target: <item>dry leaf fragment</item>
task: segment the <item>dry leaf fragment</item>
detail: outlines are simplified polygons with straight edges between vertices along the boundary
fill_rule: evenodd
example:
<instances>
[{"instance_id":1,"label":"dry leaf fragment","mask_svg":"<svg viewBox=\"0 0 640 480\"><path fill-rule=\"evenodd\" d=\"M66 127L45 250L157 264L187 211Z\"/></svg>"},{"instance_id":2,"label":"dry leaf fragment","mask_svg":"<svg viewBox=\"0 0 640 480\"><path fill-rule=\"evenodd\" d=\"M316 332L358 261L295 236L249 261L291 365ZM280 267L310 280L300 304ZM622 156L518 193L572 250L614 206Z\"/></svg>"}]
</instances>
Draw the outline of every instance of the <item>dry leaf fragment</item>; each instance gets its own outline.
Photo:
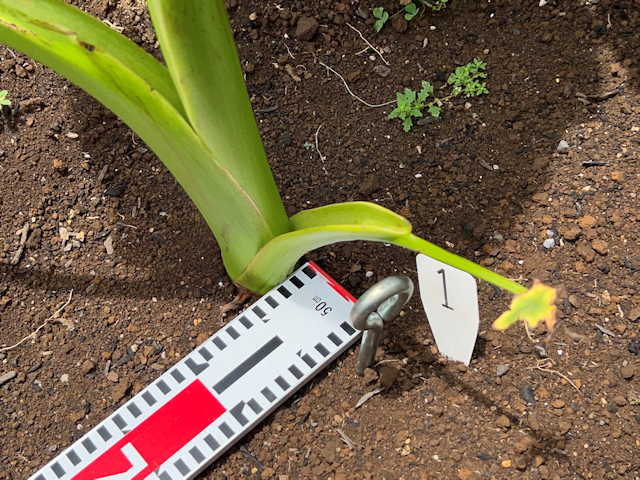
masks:
<instances>
[{"instance_id":1,"label":"dry leaf fragment","mask_svg":"<svg viewBox=\"0 0 640 480\"><path fill-rule=\"evenodd\" d=\"M502 314L493 324L493 328L497 330L504 330L519 320L525 321L530 327L535 328L540 321L545 321L547 326L548 330L552 330L556 322L556 290L535 279L532 287L526 292L515 296L511 302L510 309Z\"/></svg>"},{"instance_id":2,"label":"dry leaf fragment","mask_svg":"<svg viewBox=\"0 0 640 480\"><path fill-rule=\"evenodd\" d=\"M300 82L301 80L301 78L295 73L291 64L287 64L286 66L285 64L285 70L295 82Z\"/></svg>"},{"instance_id":3,"label":"dry leaf fragment","mask_svg":"<svg viewBox=\"0 0 640 480\"><path fill-rule=\"evenodd\" d=\"M109 235L105 241L104 244L106 251L108 255L112 255L114 252L113 243L113 239L111 235Z\"/></svg>"},{"instance_id":4,"label":"dry leaf fragment","mask_svg":"<svg viewBox=\"0 0 640 480\"><path fill-rule=\"evenodd\" d=\"M64 241L68 241L70 237L68 230L64 227L60 227L59 230L59 234L62 240Z\"/></svg>"}]
</instances>

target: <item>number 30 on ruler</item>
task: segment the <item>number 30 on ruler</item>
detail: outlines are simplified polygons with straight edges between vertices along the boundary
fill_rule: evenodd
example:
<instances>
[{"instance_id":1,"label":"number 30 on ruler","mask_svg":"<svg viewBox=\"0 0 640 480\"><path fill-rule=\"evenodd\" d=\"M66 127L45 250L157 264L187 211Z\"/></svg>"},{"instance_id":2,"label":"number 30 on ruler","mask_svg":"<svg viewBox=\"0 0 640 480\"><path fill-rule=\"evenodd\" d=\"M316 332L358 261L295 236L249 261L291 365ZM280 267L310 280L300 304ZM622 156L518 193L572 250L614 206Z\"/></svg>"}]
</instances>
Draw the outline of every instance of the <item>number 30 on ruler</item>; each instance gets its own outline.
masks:
<instances>
[{"instance_id":1,"label":"number 30 on ruler","mask_svg":"<svg viewBox=\"0 0 640 480\"><path fill-rule=\"evenodd\" d=\"M479 314L477 294L477 287L475 279L469 274L419 253L417 257L418 274L421 298L426 314L440 353L453 360L460 361L468 365L470 361L477 336L479 325Z\"/></svg>"}]
</instances>

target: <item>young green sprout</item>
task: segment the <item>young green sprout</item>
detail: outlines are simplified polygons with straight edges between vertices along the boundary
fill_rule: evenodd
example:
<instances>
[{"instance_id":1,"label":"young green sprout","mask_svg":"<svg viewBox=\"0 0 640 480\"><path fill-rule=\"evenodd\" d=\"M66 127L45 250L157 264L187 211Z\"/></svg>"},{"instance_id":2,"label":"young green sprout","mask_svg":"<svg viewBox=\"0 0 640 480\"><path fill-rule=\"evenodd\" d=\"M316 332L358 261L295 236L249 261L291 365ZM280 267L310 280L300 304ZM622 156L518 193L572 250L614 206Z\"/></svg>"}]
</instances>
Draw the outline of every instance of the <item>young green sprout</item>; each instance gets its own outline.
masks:
<instances>
[{"instance_id":1,"label":"young green sprout","mask_svg":"<svg viewBox=\"0 0 640 480\"><path fill-rule=\"evenodd\" d=\"M441 112L441 108L444 103L463 93L467 97L473 97L488 93L485 82L480 83L479 79L483 79L487 77L483 71L486 67L486 63L474 58L474 61L464 66L458 67L450 76L447 83L453 86L451 94L441 99L436 97L430 102L426 102L427 98L434 93L433 85L426 81L422 81L422 90L418 93L406 87L404 93L397 93L397 105L388 118L400 118L403 122L403 128L405 132L409 131L413 125L412 117L422 117L422 108L427 107L427 112L433 117L438 117Z\"/></svg>"},{"instance_id":2,"label":"young green sprout","mask_svg":"<svg viewBox=\"0 0 640 480\"><path fill-rule=\"evenodd\" d=\"M406 5L391 16L385 11L383 7L377 7L373 9L373 15L376 20L374 23L374 31L379 32L387 21L388 20L404 12L405 12L404 16L405 20L410 21L418 14L423 15L427 8L433 11L440 11L448 0L415 0L415 3L410 3Z\"/></svg>"},{"instance_id":3,"label":"young green sprout","mask_svg":"<svg viewBox=\"0 0 640 480\"><path fill-rule=\"evenodd\" d=\"M383 7L378 7L373 9L373 15L376 20L374 23L374 31L379 32L389 18L389 14L385 11Z\"/></svg>"},{"instance_id":4,"label":"young green sprout","mask_svg":"<svg viewBox=\"0 0 640 480\"><path fill-rule=\"evenodd\" d=\"M2 106L7 105L5 106L9 106L11 105L11 101L6 98L8 92L7 90L4 90L0 91L0 105Z\"/></svg>"}]
</instances>

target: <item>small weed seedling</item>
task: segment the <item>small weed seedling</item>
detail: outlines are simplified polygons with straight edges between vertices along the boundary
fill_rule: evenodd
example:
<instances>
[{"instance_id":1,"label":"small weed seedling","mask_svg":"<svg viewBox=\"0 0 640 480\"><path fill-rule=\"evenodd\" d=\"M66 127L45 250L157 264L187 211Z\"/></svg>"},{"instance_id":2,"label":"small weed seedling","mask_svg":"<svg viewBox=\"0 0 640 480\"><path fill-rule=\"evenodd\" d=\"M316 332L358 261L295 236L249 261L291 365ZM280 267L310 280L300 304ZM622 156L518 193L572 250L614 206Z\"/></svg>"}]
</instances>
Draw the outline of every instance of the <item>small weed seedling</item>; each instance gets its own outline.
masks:
<instances>
[{"instance_id":1,"label":"small weed seedling","mask_svg":"<svg viewBox=\"0 0 640 480\"><path fill-rule=\"evenodd\" d=\"M405 132L409 131L413 125L412 117L421 117L423 108L428 106L428 113L433 117L439 117L443 104L462 93L467 97L479 96L488 93L485 82L480 83L479 79L483 79L487 77L483 71L486 67L486 63L475 59L465 66L458 67L450 76L447 83L453 86L451 94L441 99L434 96L432 102L426 103L428 96L433 94L434 88L428 81L422 81L422 90L418 93L406 87L404 93L397 93L397 106L390 114L388 118L400 118L403 122L403 128Z\"/></svg>"},{"instance_id":2,"label":"small weed seedling","mask_svg":"<svg viewBox=\"0 0 640 480\"><path fill-rule=\"evenodd\" d=\"M8 92L7 90L3 90L1 91L0 92L0 106L9 106L11 105L11 101L6 98Z\"/></svg>"},{"instance_id":3,"label":"small weed seedling","mask_svg":"<svg viewBox=\"0 0 640 480\"><path fill-rule=\"evenodd\" d=\"M418 14L422 15L427 9L434 11L440 11L449 0L415 0L415 2L408 4L391 16L381 7L374 8L373 12L374 18L376 18L374 25L374 31L379 32L388 20L405 11L404 18L408 21L412 20Z\"/></svg>"},{"instance_id":4,"label":"small weed seedling","mask_svg":"<svg viewBox=\"0 0 640 480\"><path fill-rule=\"evenodd\" d=\"M488 93L485 82L480 83L480 79L485 79L487 75L483 72L486 67L486 63L474 58L474 61L464 66L460 66L456 68L455 72L451 74L447 82L453 86L452 96L456 96L463 92L466 97L479 96Z\"/></svg>"},{"instance_id":5,"label":"small weed seedling","mask_svg":"<svg viewBox=\"0 0 640 480\"><path fill-rule=\"evenodd\" d=\"M422 81L422 88L420 92L416 94L416 92L406 87L404 94L397 92L397 107L393 110L389 116L390 119L395 118L400 118L403 122L403 127L405 132L409 131L413 125L412 117L422 117L422 110L425 106L425 102L429 95L433 94L433 87L428 81ZM429 104L429 113L436 118L440 112L440 104L438 98Z\"/></svg>"},{"instance_id":6,"label":"small weed seedling","mask_svg":"<svg viewBox=\"0 0 640 480\"><path fill-rule=\"evenodd\" d=\"M373 15L376 20L374 24L374 30L378 33L389 18L390 18L388 12L385 11L383 7L378 7L373 9Z\"/></svg>"}]
</instances>

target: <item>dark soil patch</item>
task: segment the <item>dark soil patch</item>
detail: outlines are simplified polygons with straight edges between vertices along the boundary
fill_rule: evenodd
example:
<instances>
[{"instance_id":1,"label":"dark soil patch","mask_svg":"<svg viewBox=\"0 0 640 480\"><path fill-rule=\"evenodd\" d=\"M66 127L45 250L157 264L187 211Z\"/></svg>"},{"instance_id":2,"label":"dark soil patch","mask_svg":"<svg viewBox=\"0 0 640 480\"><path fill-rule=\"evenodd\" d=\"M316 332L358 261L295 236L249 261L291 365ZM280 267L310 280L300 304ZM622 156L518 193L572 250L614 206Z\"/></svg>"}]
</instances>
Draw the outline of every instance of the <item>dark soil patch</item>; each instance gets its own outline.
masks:
<instances>
[{"instance_id":1,"label":"dark soil patch","mask_svg":"<svg viewBox=\"0 0 640 480\"><path fill-rule=\"evenodd\" d=\"M277 6L232 0L231 14L249 90L278 185L289 214L311 207L351 200L371 200L410 218L418 235L527 284L534 276L560 287L560 325L552 335L538 330L533 344L519 325L506 333L492 332L490 324L508 305L508 295L480 283L481 331L473 362L469 368L440 359L417 297L404 316L388 324L377 374L398 373L392 387L354 411L356 401L380 382L372 375L367 382L355 375L355 347L240 442L257 462L236 446L199 478L388 478L637 478L640 474L639 339L638 153L640 138L639 1L551 1L546 6L520 1L452 1L444 11L414 20L402 34L389 25L375 35L370 12L378 4L286 2ZM17 375L0 387L0 478L23 480L130 398L222 325L217 312L234 295L214 240L192 203L152 152L120 120L73 85L19 53L0 47L0 88L8 90L15 109L0 125L0 344L11 345L32 333L74 294L64 312L19 347L0 353L0 375L13 371ZM356 95L372 104L388 102L404 87L418 88L422 78L442 87L441 76L477 57L487 62L489 96L453 102L438 121L404 133L399 122L386 119L391 107L369 108L354 98L320 61L343 75ZM359 242L333 246L308 254L357 297L379 279L401 271L415 278L414 255L398 248ZM160 55L148 15L140 2L111 3L97 0L75 3L115 25L145 49ZM317 18L320 27L310 41L296 40L294 23L302 16ZM384 78L373 70L384 63L348 24L382 49L391 72ZM28 241L17 265L11 265L25 224L29 226ZM546 371L539 370L535 344L547 350ZM350 451L335 430L340 427L357 445ZM495 370L506 363L511 368L500 378ZM543 248L546 239L554 239L554 248ZM556 151L563 139L569 148ZM595 97L616 90L610 98Z\"/></svg>"}]
</instances>

